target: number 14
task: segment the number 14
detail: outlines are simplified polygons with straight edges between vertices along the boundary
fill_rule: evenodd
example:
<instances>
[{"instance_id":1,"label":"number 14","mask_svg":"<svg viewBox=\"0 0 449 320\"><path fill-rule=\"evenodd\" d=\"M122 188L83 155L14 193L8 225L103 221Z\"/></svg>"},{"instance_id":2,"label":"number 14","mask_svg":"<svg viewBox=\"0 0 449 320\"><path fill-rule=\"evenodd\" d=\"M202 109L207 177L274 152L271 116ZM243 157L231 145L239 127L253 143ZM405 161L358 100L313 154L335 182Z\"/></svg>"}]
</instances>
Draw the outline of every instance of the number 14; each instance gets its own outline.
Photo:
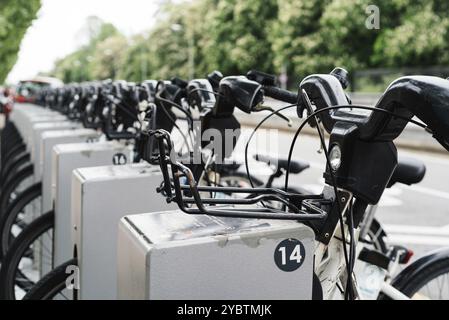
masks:
<instances>
[{"instance_id":1,"label":"number 14","mask_svg":"<svg viewBox=\"0 0 449 320\"><path fill-rule=\"evenodd\" d=\"M297 263L301 263L302 257L300 253L300 245L296 245L291 254L290 255L289 260L292 261L296 261ZM282 248L277 249L281 252L282 264L285 265L287 264L287 257L286 248L284 247L280 247Z\"/></svg>"}]
</instances>

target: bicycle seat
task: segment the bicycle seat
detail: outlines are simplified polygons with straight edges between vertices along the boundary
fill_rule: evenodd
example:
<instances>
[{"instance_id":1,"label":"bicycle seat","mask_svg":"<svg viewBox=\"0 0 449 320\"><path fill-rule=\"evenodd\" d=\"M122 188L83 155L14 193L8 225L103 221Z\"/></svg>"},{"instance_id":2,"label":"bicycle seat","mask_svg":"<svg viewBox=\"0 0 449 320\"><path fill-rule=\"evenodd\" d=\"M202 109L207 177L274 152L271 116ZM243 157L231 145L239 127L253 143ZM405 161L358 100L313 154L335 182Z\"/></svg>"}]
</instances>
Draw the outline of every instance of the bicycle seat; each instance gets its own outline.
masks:
<instances>
[{"instance_id":1,"label":"bicycle seat","mask_svg":"<svg viewBox=\"0 0 449 320\"><path fill-rule=\"evenodd\" d=\"M417 184L417 183L421 182L424 177L426 172L426 168L425 164L421 161L416 159L403 157L399 157L397 166L393 174L387 187L391 187L396 183L401 183L407 185Z\"/></svg>"},{"instance_id":2,"label":"bicycle seat","mask_svg":"<svg viewBox=\"0 0 449 320\"><path fill-rule=\"evenodd\" d=\"M288 159L278 158L271 157L266 155L257 154L252 157L257 161L264 162L264 163L273 165L277 164L277 168L287 170L289 169L290 173L297 174L301 173L301 172L310 167L309 163L304 161L298 161L292 160L290 163L290 169L288 166Z\"/></svg>"}]
</instances>

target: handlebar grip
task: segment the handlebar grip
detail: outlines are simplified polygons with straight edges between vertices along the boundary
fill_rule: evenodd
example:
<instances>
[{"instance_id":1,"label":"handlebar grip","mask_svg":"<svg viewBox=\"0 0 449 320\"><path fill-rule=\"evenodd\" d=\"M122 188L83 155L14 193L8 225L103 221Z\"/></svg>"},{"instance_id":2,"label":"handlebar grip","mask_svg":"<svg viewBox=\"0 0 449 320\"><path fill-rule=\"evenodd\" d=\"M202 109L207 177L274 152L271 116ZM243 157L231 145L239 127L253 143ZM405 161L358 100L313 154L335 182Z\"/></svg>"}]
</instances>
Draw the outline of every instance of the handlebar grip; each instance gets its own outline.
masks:
<instances>
[{"instance_id":1,"label":"handlebar grip","mask_svg":"<svg viewBox=\"0 0 449 320\"><path fill-rule=\"evenodd\" d=\"M298 94L282 89L275 87L269 86L267 86L263 88L265 96L267 96L277 100L292 104L297 104L298 102Z\"/></svg>"}]
</instances>

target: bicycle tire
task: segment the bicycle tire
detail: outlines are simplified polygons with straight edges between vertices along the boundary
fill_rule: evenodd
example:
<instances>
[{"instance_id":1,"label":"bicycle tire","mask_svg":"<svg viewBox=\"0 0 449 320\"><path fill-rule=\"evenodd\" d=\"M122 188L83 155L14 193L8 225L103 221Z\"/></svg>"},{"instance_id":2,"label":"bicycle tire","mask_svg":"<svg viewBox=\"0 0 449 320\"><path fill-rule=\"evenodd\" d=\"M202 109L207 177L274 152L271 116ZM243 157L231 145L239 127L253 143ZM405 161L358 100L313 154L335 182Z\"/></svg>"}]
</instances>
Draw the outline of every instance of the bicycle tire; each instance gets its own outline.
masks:
<instances>
[{"instance_id":1,"label":"bicycle tire","mask_svg":"<svg viewBox=\"0 0 449 320\"><path fill-rule=\"evenodd\" d=\"M0 286L0 300L16 300L15 288L16 286L16 275L21 270L18 270L20 262L32 244L44 234L53 228L54 228L54 212L51 211L36 219L27 226L19 235L11 245L2 262L2 265L0 271L0 282L3 286ZM25 285L19 285L23 290ZM26 285L36 285L34 283Z\"/></svg>"},{"instance_id":2,"label":"bicycle tire","mask_svg":"<svg viewBox=\"0 0 449 320\"><path fill-rule=\"evenodd\" d=\"M8 143L5 145L3 145L3 151L2 155L4 158L5 161L8 156L8 155L12 153L15 149L22 144L23 144L23 138L18 135L14 135L10 137L8 137L6 138Z\"/></svg>"},{"instance_id":3,"label":"bicycle tire","mask_svg":"<svg viewBox=\"0 0 449 320\"><path fill-rule=\"evenodd\" d=\"M17 217L27 205L39 197L42 193L42 187L41 183L37 183L32 185L19 194L19 195L8 207L5 213L0 219L0 256L3 257L5 256L11 243L13 238L11 237L12 228L16 221Z\"/></svg>"},{"instance_id":4,"label":"bicycle tire","mask_svg":"<svg viewBox=\"0 0 449 320\"><path fill-rule=\"evenodd\" d=\"M0 186L3 186L5 181L10 181L11 177L22 168L27 164L30 163L31 157L29 153L25 152L24 152L15 157L11 160L5 163L4 169L1 170L0 175Z\"/></svg>"},{"instance_id":5,"label":"bicycle tire","mask_svg":"<svg viewBox=\"0 0 449 320\"><path fill-rule=\"evenodd\" d=\"M29 178L33 176L34 172L34 164L29 164L23 168L15 174L9 180L5 182L5 185L0 196L0 218L4 214L10 201L12 194L22 182Z\"/></svg>"},{"instance_id":6,"label":"bicycle tire","mask_svg":"<svg viewBox=\"0 0 449 320\"><path fill-rule=\"evenodd\" d=\"M1 138L3 142L1 147L2 151L1 156L4 157L4 161L7 158L8 154L12 152L13 150L18 148L19 146L24 145L23 140L19 133L10 133L9 135L5 135L5 137L4 138L2 134L2 138ZM2 163L3 165L3 160Z\"/></svg>"},{"instance_id":7,"label":"bicycle tire","mask_svg":"<svg viewBox=\"0 0 449 320\"><path fill-rule=\"evenodd\" d=\"M26 151L26 146L24 143L20 143L7 152L4 156L1 161L1 168L3 168L4 164L8 162L9 160Z\"/></svg>"},{"instance_id":8,"label":"bicycle tire","mask_svg":"<svg viewBox=\"0 0 449 320\"><path fill-rule=\"evenodd\" d=\"M411 298L416 294L425 286L440 276L449 274L449 257L445 256L433 261L421 269L420 272L416 272L413 276L407 277L407 281L398 286L395 286L397 289L407 296ZM448 299L447 297L444 299Z\"/></svg>"},{"instance_id":9,"label":"bicycle tire","mask_svg":"<svg viewBox=\"0 0 449 320\"><path fill-rule=\"evenodd\" d=\"M64 290L66 286L66 282L68 275L66 272L67 267L75 265L78 265L76 257L57 267L50 272L37 282L35 286L24 296L23 300L49 300L53 299L56 295ZM75 291L75 298L76 300L76 289Z\"/></svg>"}]
</instances>

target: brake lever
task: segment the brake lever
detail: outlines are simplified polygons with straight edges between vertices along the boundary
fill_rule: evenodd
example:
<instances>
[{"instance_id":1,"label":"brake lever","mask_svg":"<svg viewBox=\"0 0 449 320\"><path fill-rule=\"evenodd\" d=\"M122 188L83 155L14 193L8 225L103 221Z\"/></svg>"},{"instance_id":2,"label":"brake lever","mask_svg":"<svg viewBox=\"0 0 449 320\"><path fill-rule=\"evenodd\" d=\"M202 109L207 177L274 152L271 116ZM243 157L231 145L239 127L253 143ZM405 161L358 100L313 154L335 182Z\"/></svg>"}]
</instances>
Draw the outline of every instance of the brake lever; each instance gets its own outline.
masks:
<instances>
[{"instance_id":1,"label":"brake lever","mask_svg":"<svg viewBox=\"0 0 449 320\"><path fill-rule=\"evenodd\" d=\"M251 110L254 112L269 111L274 113L280 118L286 121L288 126L288 127L292 127L293 123L291 119L283 114L278 112L276 114L276 110L275 110L271 107L258 104Z\"/></svg>"},{"instance_id":2,"label":"brake lever","mask_svg":"<svg viewBox=\"0 0 449 320\"><path fill-rule=\"evenodd\" d=\"M307 108L308 116L312 115L314 112L311 101L306 92L303 88L301 92L303 102ZM324 131L319 120L317 116L315 114L314 119L309 120L314 123L313 124L311 123L312 126L316 126L317 130L319 131L321 136L324 137ZM320 141L320 148L318 151L319 155L320 154L324 151L324 147L322 143Z\"/></svg>"}]
</instances>

